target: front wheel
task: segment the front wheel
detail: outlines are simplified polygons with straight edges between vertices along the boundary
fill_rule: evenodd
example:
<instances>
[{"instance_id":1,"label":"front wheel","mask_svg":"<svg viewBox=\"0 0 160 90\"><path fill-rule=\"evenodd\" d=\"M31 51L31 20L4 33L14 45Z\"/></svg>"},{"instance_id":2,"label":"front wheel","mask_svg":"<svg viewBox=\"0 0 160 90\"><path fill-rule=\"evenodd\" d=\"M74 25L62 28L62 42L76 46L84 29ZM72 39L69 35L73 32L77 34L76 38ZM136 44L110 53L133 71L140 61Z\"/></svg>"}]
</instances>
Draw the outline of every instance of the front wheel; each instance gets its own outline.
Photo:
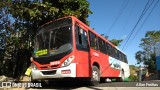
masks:
<instances>
[{"instance_id":1,"label":"front wheel","mask_svg":"<svg viewBox=\"0 0 160 90\"><path fill-rule=\"evenodd\" d=\"M29 82L34 83L41 81L39 80L34 80L30 74L29 78Z\"/></svg>"},{"instance_id":2,"label":"front wheel","mask_svg":"<svg viewBox=\"0 0 160 90\"><path fill-rule=\"evenodd\" d=\"M95 66L93 66L92 69L92 74L91 81L91 85L95 85L94 86L99 84L100 78L100 73L99 69Z\"/></svg>"}]
</instances>

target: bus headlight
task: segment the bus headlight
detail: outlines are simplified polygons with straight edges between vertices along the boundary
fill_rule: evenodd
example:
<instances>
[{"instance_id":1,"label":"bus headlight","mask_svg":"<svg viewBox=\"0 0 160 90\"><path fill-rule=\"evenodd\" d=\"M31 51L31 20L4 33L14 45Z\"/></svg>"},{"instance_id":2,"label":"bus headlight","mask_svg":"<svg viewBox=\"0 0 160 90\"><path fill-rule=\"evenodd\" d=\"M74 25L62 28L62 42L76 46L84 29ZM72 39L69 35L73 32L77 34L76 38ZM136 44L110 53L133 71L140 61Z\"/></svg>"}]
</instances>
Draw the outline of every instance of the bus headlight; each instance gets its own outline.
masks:
<instances>
[{"instance_id":1,"label":"bus headlight","mask_svg":"<svg viewBox=\"0 0 160 90\"><path fill-rule=\"evenodd\" d=\"M70 65L70 64L74 59L74 55L71 56L64 61L61 66L62 67L64 67Z\"/></svg>"},{"instance_id":2,"label":"bus headlight","mask_svg":"<svg viewBox=\"0 0 160 90\"><path fill-rule=\"evenodd\" d=\"M37 70L38 69L36 65L33 63L31 63L31 67L35 70Z\"/></svg>"}]
</instances>

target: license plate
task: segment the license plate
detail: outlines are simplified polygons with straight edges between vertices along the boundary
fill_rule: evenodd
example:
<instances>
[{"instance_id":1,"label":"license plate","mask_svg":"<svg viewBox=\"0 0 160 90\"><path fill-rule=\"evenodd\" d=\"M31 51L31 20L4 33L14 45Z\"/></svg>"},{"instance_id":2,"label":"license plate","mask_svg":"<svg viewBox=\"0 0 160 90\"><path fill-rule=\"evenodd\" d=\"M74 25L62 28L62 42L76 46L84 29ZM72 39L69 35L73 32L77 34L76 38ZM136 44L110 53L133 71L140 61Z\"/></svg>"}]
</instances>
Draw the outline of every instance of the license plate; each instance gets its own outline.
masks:
<instances>
[{"instance_id":1,"label":"license plate","mask_svg":"<svg viewBox=\"0 0 160 90\"><path fill-rule=\"evenodd\" d=\"M31 68L28 68L25 73L25 75L30 76L31 72Z\"/></svg>"}]
</instances>

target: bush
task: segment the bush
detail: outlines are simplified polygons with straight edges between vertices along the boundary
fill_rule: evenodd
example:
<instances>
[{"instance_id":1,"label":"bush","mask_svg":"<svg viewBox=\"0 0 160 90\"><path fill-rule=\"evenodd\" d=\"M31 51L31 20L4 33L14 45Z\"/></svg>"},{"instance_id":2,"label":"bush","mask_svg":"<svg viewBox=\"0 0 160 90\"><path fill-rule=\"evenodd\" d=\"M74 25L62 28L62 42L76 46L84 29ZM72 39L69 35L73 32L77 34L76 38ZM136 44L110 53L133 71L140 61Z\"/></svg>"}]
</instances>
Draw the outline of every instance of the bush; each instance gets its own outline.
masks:
<instances>
[{"instance_id":1,"label":"bush","mask_svg":"<svg viewBox=\"0 0 160 90\"><path fill-rule=\"evenodd\" d=\"M130 81L137 81L138 79L138 77L133 75L129 75L131 76L129 77Z\"/></svg>"}]
</instances>

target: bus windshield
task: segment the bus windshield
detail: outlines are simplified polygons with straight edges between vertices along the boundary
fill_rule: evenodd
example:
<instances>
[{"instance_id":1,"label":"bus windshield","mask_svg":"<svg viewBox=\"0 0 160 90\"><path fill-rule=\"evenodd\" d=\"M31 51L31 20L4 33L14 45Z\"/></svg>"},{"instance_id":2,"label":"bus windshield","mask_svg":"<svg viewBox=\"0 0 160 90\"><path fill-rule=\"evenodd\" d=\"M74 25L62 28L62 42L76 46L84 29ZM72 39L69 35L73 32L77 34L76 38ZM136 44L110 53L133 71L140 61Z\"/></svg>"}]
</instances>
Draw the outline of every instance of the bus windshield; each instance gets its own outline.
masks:
<instances>
[{"instance_id":1,"label":"bus windshield","mask_svg":"<svg viewBox=\"0 0 160 90\"><path fill-rule=\"evenodd\" d=\"M59 27L49 30L43 30L45 28L42 28L42 29L43 32L38 33L38 35L36 37L36 41L35 46L34 53L36 57L44 56L55 55L63 53L68 51L72 49L72 31L71 26L62 26L64 27Z\"/></svg>"}]
</instances>

